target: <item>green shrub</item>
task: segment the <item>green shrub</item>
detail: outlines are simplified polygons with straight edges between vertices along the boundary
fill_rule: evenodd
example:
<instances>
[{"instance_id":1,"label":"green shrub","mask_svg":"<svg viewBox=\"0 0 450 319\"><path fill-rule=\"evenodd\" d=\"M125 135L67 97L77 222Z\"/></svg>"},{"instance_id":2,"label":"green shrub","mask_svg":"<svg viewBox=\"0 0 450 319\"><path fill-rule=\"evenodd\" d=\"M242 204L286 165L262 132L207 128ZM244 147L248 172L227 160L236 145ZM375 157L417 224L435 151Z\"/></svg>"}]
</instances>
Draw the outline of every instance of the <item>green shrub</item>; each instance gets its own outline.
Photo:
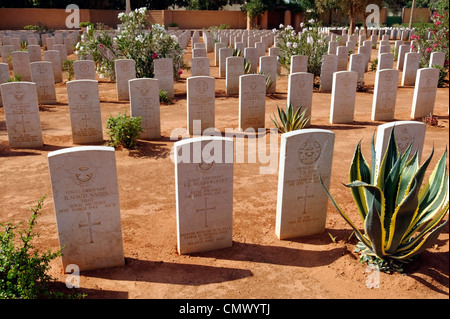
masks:
<instances>
[{"instance_id":1,"label":"green shrub","mask_svg":"<svg viewBox=\"0 0 450 319\"><path fill-rule=\"evenodd\" d=\"M170 98L168 97L167 93L169 92L165 91L161 90L163 89L159 89L159 100L161 103L172 104L172 102Z\"/></svg>"},{"instance_id":2,"label":"green shrub","mask_svg":"<svg viewBox=\"0 0 450 319\"><path fill-rule=\"evenodd\" d=\"M438 87L444 87L444 85L448 77L449 73L449 72L448 68L443 67L439 65L434 65L431 67L438 69L439 69Z\"/></svg>"},{"instance_id":3,"label":"green shrub","mask_svg":"<svg viewBox=\"0 0 450 319\"><path fill-rule=\"evenodd\" d=\"M50 268L50 261L61 255L61 251L54 252L48 251L41 254L33 247L31 242L33 238L40 235L34 233L34 228L37 222L37 217L41 211L45 195L37 203L35 207L30 208L32 214L30 219L28 219L24 228L23 221L14 225L10 223L6 224L0 224L4 231L0 233L0 299L25 299L48 298L61 297L60 293L50 291L50 283L55 280L47 273Z\"/></svg>"},{"instance_id":4,"label":"green shrub","mask_svg":"<svg viewBox=\"0 0 450 319\"><path fill-rule=\"evenodd\" d=\"M355 246L360 253L360 261L377 264L382 271L403 271L403 265L411 262L424 250L434 245L440 233L448 221L442 222L447 214L449 208L448 193L448 178L446 164L447 149L443 154L424 187L420 190L426 171L434 152L434 150L421 166L416 151L410 159L412 143L404 153L400 154L396 144L393 129L389 140L387 149L377 170L375 166L376 155L372 138L372 169L362 155L360 143L357 144L349 172L349 187L364 227L364 234L358 229L346 213L340 208L323 183L322 184L333 205L346 221L353 229L360 242Z\"/></svg>"},{"instance_id":5,"label":"green shrub","mask_svg":"<svg viewBox=\"0 0 450 319\"><path fill-rule=\"evenodd\" d=\"M141 126L142 117L135 117L127 116L126 112L122 115L120 112L117 117L110 116L107 121L106 126L107 130L107 134L110 136L110 140L109 144L115 147L122 146L129 149L136 148L138 138L143 130Z\"/></svg>"}]
</instances>

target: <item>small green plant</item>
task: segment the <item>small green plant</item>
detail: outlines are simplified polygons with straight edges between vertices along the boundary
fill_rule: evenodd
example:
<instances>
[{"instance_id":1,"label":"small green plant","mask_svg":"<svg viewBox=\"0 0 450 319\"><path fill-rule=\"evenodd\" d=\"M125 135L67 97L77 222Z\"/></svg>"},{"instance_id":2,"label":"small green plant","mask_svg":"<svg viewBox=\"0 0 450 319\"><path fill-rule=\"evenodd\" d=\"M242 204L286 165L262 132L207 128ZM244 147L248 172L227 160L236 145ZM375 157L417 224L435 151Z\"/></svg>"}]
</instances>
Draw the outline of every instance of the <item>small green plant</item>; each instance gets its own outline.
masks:
<instances>
[{"instance_id":1,"label":"small green plant","mask_svg":"<svg viewBox=\"0 0 450 319\"><path fill-rule=\"evenodd\" d=\"M110 137L109 145L116 147L122 146L126 148L131 149L136 148L138 139L140 135L143 130L141 126L142 117L134 117L128 116L125 111L124 114L119 113L118 116L114 117L111 114L106 123L107 133Z\"/></svg>"},{"instance_id":2,"label":"small green plant","mask_svg":"<svg viewBox=\"0 0 450 319\"><path fill-rule=\"evenodd\" d=\"M67 77L67 80L70 81L73 79L74 75L74 68L73 64L74 62L75 61L68 59L63 62L63 69L66 73Z\"/></svg>"},{"instance_id":3,"label":"small green plant","mask_svg":"<svg viewBox=\"0 0 450 319\"><path fill-rule=\"evenodd\" d=\"M82 28L84 28L89 26L91 28L95 27L94 26L94 24L90 22L80 22L79 26Z\"/></svg>"},{"instance_id":4,"label":"small green plant","mask_svg":"<svg viewBox=\"0 0 450 319\"><path fill-rule=\"evenodd\" d=\"M168 27L178 27L178 24L176 22L172 22L168 24Z\"/></svg>"},{"instance_id":5,"label":"small green plant","mask_svg":"<svg viewBox=\"0 0 450 319\"><path fill-rule=\"evenodd\" d=\"M4 229L0 234L0 299L29 299L62 297L61 293L50 290L50 283L55 280L48 273L50 267L50 261L60 256L62 251L53 252L49 251L42 253L35 250L31 242L38 234L34 232L34 228L37 222L37 218L42 208L45 197L44 195L37 203L35 207L30 208L32 215L23 226L24 222L20 222L16 224L0 224L0 227Z\"/></svg>"},{"instance_id":6,"label":"small green plant","mask_svg":"<svg viewBox=\"0 0 450 319\"><path fill-rule=\"evenodd\" d=\"M159 100L161 103L172 104L172 102L170 98L168 97L167 93L169 92L165 91L161 90L163 89L159 89Z\"/></svg>"},{"instance_id":7,"label":"small green plant","mask_svg":"<svg viewBox=\"0 0 450 319\"><path fill-rule=\"evenodd\" d=\"M20 74L14 74L13 77L9 78L8 81L9 82L21 82L22 80L22 75Z\"/></svg>"},{"instance_id":8,"label":"small green plant","mask_svg":"<svg viewBox=\"0 0 450 319\"><path fill-rule=\"evenodd\" d=\"M320 179L320 181L332 203L345 220L353 229L359 241L355 248L360 254L360 261L378 265L379 269L386 272L397 271L402 272L404 265L413 261L421 252L434 245L440 233L448 221L442 222L449 210L448 191L448 178L446 164L447 149L443 154L424 187L420 190L428 166L432 158L434 150L421 166L419 165L418 152L414 153L410 159L412 143L404 153L400 154L396 144L393 129L389 140L387 149L377 170L375 163L376 154L372 137L372 169L362 155L360 141L356 146L349 173L349 187L364 227L364 235L346 213L341 209Z\"/></svg>"},{"instance_id":9,"label":"small green plant","mask_svg":"<svg viewBox=\"0 0 450 319\"><path fill-rule=\"evenodd\" d=\"M288 104L285 111L281 109L277 106L279 121L277 120L275 114L273 119L271 116L272 121L278 130L279 133L284 133L304 128L307 124L310 118L305 117L306 113L306 107L302 112L302 106L300 106L294 113L293 109L292 104Z\"/></svg>"},{"instance_id":10,"label":"small green plant","mask_svg":"<svg viewBox=\"0 0 450 319\"><path fill-rule=\"evenodd\" d=\"M378 62L378 58L376 58L372 61L371 66L370 68L372 72L376 71L377 70Z\"/></svg>"}]
</instances>

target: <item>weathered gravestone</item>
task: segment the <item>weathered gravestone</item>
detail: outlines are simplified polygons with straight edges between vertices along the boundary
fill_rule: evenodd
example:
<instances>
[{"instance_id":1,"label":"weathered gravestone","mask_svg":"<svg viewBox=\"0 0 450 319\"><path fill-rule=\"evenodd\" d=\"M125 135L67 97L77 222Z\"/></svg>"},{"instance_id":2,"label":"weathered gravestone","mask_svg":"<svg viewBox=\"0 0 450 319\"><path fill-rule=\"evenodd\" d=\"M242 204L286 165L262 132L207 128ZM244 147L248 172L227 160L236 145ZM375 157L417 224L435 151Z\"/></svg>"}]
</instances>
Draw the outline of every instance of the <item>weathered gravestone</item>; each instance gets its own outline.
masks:
<instances>
[{"instance_id":1,"label":"weathered gravestone","mask_svg":"<svg viewBox=\"0 0 450 319\"><path fill-rule=\"evenodd\" d=\"M1 84L1 96L2 98L9 143L11 147L20 148L38 148L43 146L43 142L40 119L38 101L36 89L36 84L32 82L13 82Z\"/></svg>"},{"instance_id":2,"label":"weathered gravestone","mask_svg":"<svg viewBox=\"0 0 450 319\"><path fill-rule=\"evenodd\" d=\"M9 71L9 67L7 63L0 63L0 85L9 81L10 76ZM1 88L0 91L0 106L3 106L1 91Z\"/></svg>"},{"instance_id":3,"label":"weathered gravestone","mask_svg":"<svg viewBox=\"0 0 450 319\"><path fill-rule=\"evenodd\" d=\"M253 128L256 132L258 128L265 128L265 120L266 78L264 75L256 74L249 74L247 75L243 75L239 77L239 129L244 131L249 128Z\"/></svg>"},{"instance_id":4,"label":"weathered gravestone","mask_svg":"<svg viewBox=\"0 0 450 319\"><path fill-rule=\"evenodd\" d=\"M306 109L305 116L309 118L309 120L306 125L309 126L311 122L313 92L314 76L312 73L302 72L295 73L289 74L288 85L288 91L287 104L291 104L294 112L301 106L302 108L302 112Z\"/></svg>"},{"instance_id":5,"label":"weathered gravestone","mask_svg":"<svg viewBox=\"0 0 450 319\"><path fill-rule=\"evenodd\" d=\"M285 239L322 233L325 229L328 200L327 194L320 183L319 176L328 189L330 184L335 134L331 131L319 129L305 129L287 133L281 134L280 157L280 162L278 182L277 208L276 219L276 234L279 239Z\"/></svg>"},{"instance_id":6,"label":"weathered gravestone","mask_svg":"<svg viewBox=\"0 0 450 319\"><path fill-rule=\"evenodd\" d=\"M331 124L344 123L349 123L353 122L354 115L354 111L356 95L356 90L358 74L352 71L342 71L333 73L333 86L331 99L330 122Z\"/></svg>"},{"instance_id":7,"label":"weathered gravestone","mask_svg":"<svg viewBox=\"0 0 450 319\"><path fill-rule=\"evenodd\" d=\"M59 51L55 50L46 50L48 51L44 51L44 60L52 63L55 83L59 83L62 82L63 78L62 73L61 63Z\"/></svg>"},{"instance_id":8,"label":"weathered gravestone","mask_svg":"<svg viewBox=\"0 0 450 319\"><path fill-rule=\"evenodd\" d=\"M77 80L82 80L86 79L91 80L96 80L96 76L95 65L94 61L90 60L78 60L73 62L74 74L74 79Z\"/></svg>"},{"instance_id":9,"label":"weathered gravestone","mask_svg":"<svg viewBox=\"0 0 450 319\"><path fill-rule=\"evenodd\" d=\"M256 48L248 47L244 49L244 57L249 64L250 62L250 73L256 73L258 68L259 62L259 60L256 53Z\"/></svg>"},{"instance_id":10,"label":"weathered gravestone","mask_svg":"<svg viewBox=\"0 0 450 319\"><path fill-rule=\"evenodd\" d=\"M399 71L392 69L384 69L376 72L372 109L371 120L376 121L390 121L394 119L398 84Z\"/></svg>"},{"instance_id":11,"label":"weathered gravestone","mask_svg":"<svg viewBox=\"0 0 450 319\"><path fill-rule=\"evenodd\" d=\"M290 74L301 72L307 72L308 62L308 56L302 55L293 55L291 56L290 67Z\"/></svg>"},{"instance_id":12,"label":"weathered gravestone","mask_svg":"<svg viewBox=\"0 0 450 319\"><path fill-rule=\"evenodd\" d=\"M277 58L273 56L261 56L259 60L259 71L263 73L267 78L270 84L269 83L268 93L275 93L276 91L277 73Z\"/></svg>"},{"instance_id":13,"label":"weathered gravestone","mask_svg":"<svg viewBox=\"0 0 450 319\"><path fill-rule=\"evenodd\" d=\"M433 67L435 65L439 66L444 67L445 61L445 53L443 52L432 52L430 58L429 67Z\"/></svg>"},{"instance_id":14,"label":"weathered gravestone","mask_svg":"<svg viewBox=\"0 0 450 319\"><path fill-rule=\"evenodd\" d=\"M226 58L226 95L239 95L239 77L244 74L244 57L237 57L234 56Z\"/></svg>"},{"instance_id":15,"label":"weathered gravestone","mask_svg":"<svg viewBox=\"0 0 450 319\"><path fill-rule=\"evenodd\" d=\"M67 48L65 44L56 44L53 46L53 50L55 50L59 52L61 63L61 68L63 68L64 61L68 60L67 59Z\"/></svg>"},{"instance_id":16,"label":"weathered gravestone","mask_svg":"<svg viewBox=\"0 0 450 319\"><path fill-rule=\"evenodd\" d=\"M20 76L22 81L30 82L31 80L31 73L30 62L28 54L28 52L22 51L14 51L10 54L12 55L12 59L13 71L15 75Z\"/></svg>"},{"instance_id":17,"label":"weathered gravestone","mask_svg":"<svg viewBox=\"0 0 450 319\"><path fill-rule=\"evenodd\" d=\"M337 70L338 62L338 57L335 55L323 55L322 60L320 78L320 87L321 91L330 91L332 90L333 82L333 74L338 71Z\"/></svg>"},{"instance_id":18,"label":"weathered gravestone","mask_svg":"<svg viewBox=\"0 0 450 319\"><path fill-rule=\"evenodd\" d=\"M347 70L348 58L348 54L349 52L347 47L345 46L338 46L337 49L338 63L338 71L345 71Z\"/></svg>"},{"instance_id":19,"label":"weathered gravestone","mask_svg":"<svg viewBox=\"0 0 450 319\"><path fill-rule=\"evenodd\" d=\"M401 44L399 47L398 51L397 60L397 69L403 71L404 63L404 58L406 53L410 52L410 45L405 44Z\"/></svg>"},{"instance_id":20,"label":"weathered gravestone","mask_svg":"<svg viewBox=\"0 0 450 319\"><path fill-rule=\"evenodd\" d=\"M57 104L55 84L53 70L52 62L42 61L40 62L33 62L30 64L32 80L36 84L38 99L39 104Z\"/></svg>"},{"instance_id":21,"label":"weathered gravestone","mask_svg":"<svg viewBox=\"0 0 450 319\"><path fill-rule=\"evenodd\" d=\"M213 77L203 76L198 76L196 77L189 77L187 80L187 125L189 134L202 134L205 129L215 127L215 80ZM194 132L194 121L202 121L200 126L201 132Z\"/></svg>"},{"instance_id":22,"label":"weathered gravestone","mask_svg":"<svg viewBox=\"0 0 450 319\"><path fill-rule=\"evenodd\" d=\"M2 58L2 62L5 63L11 62L8 60L11 58L11 54L14 50L14 47L11 45L5 45L5 44L2 46L0 46L0 54Z\"/></svg>"},{"instance_id":23,"label":"weathered gravestone","mask_svg":"<svg viewBox=\"0 0 450 319\"><path fill-rule=\"evenodd\" d=\"M210 76L210 59L206 57L200 57L198 58L192 58L191 61L191 76Z\"/></svg>"},{"instance_id":24,"label":"weathered gravestone","mask_svg":"<svg viewBox=\"0 0 450 319\"><path fill-rule=\"evenodd\" d=\"M30 43L27 47L27 50L29 57L30 64L32 62L34 62L42 61L41 49L39 45L30 45Z\"/></svg>"},{"instance_id":25,"label":"weathered gravestone","mask_svg":"<svg viewBox=\"0 0 450 319\"><path fill-rule=\"evenodd\" d=\"M232 48L224 47L219 49L219 76L222 77L226 77L226 61L227 57L231 57L232 55Z\"/></svg>"},{"instance_id":26,"label":"weathered gravestone","mask_svg":"<svg viewBox=\"0 0 450 319\"><path fill-rule=\"evenodd\" d=\"M376 154L376 166L377 172L380 165L387 147L392 130L394 129L395 140L400 154L403 154L412 142L411 152L409 158L410 158L417 152L419 162L420 164L426 129L426 124L421 122L413 121L395 121L387 123L378 126L376 136L375 150Z\"/></svg>"},{"instance_id":27,"label":"weathered gravestone","mask_svg":"<svg viewBox=\"0 0 450 319\"><path fill-rule=\"evenodd\" d=\"M166 95L170 98L174 98L174 78L173 71L174 73L173 64L173 59L169 58L162 58L154 60L154 78L159 80L159 87L162 91L167 92Z\"/></svg>"},{"instance_id":28,"label":"weathered gravestone","mask_svg":"<svg viewBox=\"0 0 450 319\"><path fill-rule=\"evenodd\" d=\"M358 82L360 83L364 83L365 65L365 58L363 54L359 53L353 53L355 54L351 54L350 59L349 67L349 71L353 71L358 73Z\"/></svg>"},{"instance_id":29,"label":"weathered gravestone","mask_svg":"<svg viewBox=\"0 0 450 319\"><path fill-rule=\"evenodd\" d=\"M419 67L420 53L416 52L410 52L405 54L404 64L401 83L402 86L411 86L415 84L416 74L417 76L417 71Z\"/></svg>"},{"instance_id":30,"label":"weathered gravestone","mask_svg":"<svg viewBox=\"0 0 450 319\"><path fill-rule=\"evenodd\" d=\"M141 78L129 80L130 110L131 117L142 117L141 126L144 131L140 136L141 138L156 139L161 137L160 116L159 85L158 80L150 78Z\"/></svg>"},{"instance_id":31,"label":"weathered gravestone","mask_svg":"<svg viewBox=\"0 0 450 319\"><path fill-rule=\"evenodd\" d=\"M54 207L55 212L60 246L62 250L62 261L64 270L70 264L77 265L81 271L124 265L124 258L118 187L115 154L114 148L99 146L84 146L64 149L48 153L49 169L53 193Z\"/></svg>"},{"instance_id":32,"label":"weathered gravestone","mask_svg":"<svg viewBox=\"0 0 450 319\"><path fill-rule=\"evenodd\" d=\"M67 87L68 100L72 134L73 144L103 143L103 134L101 114L98 83L96 80L74 80L66 83Z\"/></svg>"},{"instance_id":33,"label":"weathered gravestone","mask_svg":"<svg viewBox=\"0 0 450 319\"><path fill-rule=\"evenodd\" d=\"M199 137L175 142L174 147L177 229L177 247L179 255L225 248L232 246L233 193L233 140L229 138L217 137Z\"/></svg>"},{"instance_id":34,"label":"weathered gravestone","mask_svg":"<svg viewBox=\"0 0 450 319\"><path fill-rule=\"evenodd\" d=\"M422 68L417 71L414 93L413 98L411 115L411 119L415 119L422 118L431 114L433 114L437 88L439 76L439 69L433 68Z\"/></svg>"},{"instance_id":35,"label":"weathered gravestone","mask_svg":"<svg viewBox=\"0 0 450 319\"><path fill-rule=\"evenodd\" d=\"M220 50L221 48L225 48L227 46L224 43L218 42L216 44L215 42L214 48L215 64L215 66L219 66L219 58Z\"/></svg>"},{"instance_id":36,"label":"weathered gravestone","mask_svg":"<svg viewBox=\"0 0 450 319\"><path fill-rule=\"evenodd\" d=\"M394 54L392 53L380 53L378 57L378 62L377 69L380 70L389 69L393 69L394 58Z\"/></svg>"},{"instance_id":37,"label":"weathered gravestone","mask_svg":"<svg viewBox=\"0 0 450 319\"><path fill-rule=\"evenodd\" d=\"M132 79L136 78L135 61L131 59L120 59L120 60L114 60L115 66L116 87L117 93L117 99L120 101L129 101L129 90L128 81Z\"/></svg>"}]
</instances>

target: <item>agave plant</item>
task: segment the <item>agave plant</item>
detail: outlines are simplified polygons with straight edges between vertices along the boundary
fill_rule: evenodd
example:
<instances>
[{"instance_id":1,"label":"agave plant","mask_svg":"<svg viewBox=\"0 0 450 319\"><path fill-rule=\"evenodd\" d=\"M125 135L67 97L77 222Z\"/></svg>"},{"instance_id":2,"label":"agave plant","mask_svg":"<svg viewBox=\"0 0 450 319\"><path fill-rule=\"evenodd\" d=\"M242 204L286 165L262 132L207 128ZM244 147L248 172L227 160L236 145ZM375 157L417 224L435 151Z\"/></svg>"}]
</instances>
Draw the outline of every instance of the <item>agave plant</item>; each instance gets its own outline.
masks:
<instances>
[{"instance_id":1,"label":"agave plant","mask_svg":"<svg viewBox=\"0 0 450 319\"><path fill-rule=\"evenodd\" d=\"M309 118L305 116L306 112L306 108L302 111L301 105L294 113L293 109L292 104L288 104L285 111L281 109L277 106L278 114L280 122L279 123L274 114L274 118L271 117L272 122L274 123L279 133L284 133L304 128L308 124Z\"/></svg>"},{"instance_id":2,"label":"agave plant","mask_svg":"<svg viewBox=\"0 0 450 319\"><path fill-rule=\"evenodd\" d=\"M364 226L364 234L359 230L355 224L339 206L324 185L325 190L333 205L352 228L359 241L355 249L360 252L361 261L378 264L381 270L388 272L392 270L402 271L404 265L412 261L422 252L434 244L443 228L448 221L442 222L449 210L448 189L448 179L446 163L447 149L436 165L424 187L420 190L427 169L434 153L434 148L428 158L420 166L417 151L410 158L412 145L408 147L404 154L400 154L395 141L394 130L392 130L386 152L376 172L375 164L375 151L372 137L372 167L371 169L362 155L360 141L356 146L349 173L349 185L353 198Z\"/></svg>"}]
</instances>

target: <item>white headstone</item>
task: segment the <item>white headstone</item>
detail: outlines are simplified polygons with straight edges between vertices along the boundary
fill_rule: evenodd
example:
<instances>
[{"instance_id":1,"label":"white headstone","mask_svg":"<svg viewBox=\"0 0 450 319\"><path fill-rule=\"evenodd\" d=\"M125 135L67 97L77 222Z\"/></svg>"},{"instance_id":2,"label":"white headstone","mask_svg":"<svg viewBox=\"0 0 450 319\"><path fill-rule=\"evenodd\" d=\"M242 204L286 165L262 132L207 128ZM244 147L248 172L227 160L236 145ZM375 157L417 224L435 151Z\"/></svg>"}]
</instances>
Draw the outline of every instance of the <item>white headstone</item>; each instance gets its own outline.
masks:
<instances>
[{"instance_id":1,"label":"white headstone","mask_svg":"<svg viewBox=\"0 0 450 319\"><path fill-rule=\"evenodd\" d=\"M323 91L330 91L332 90L333 80L333 76L334 72L337 72L338 61L338 57L335 55L323 55L322 60L320 78L320 89Z\"/></svg>"},{"instance_id":2,"label":"white headstone","mask_svg":"<svg viewBox=\"0 0 450 319\"><path fill-rule=\"evenodd\" d=\"M359 53L353 53L355 54L351 54L350 59L349 67L349 71L353 71L358 73L358 82L360 82L364 83L365 65L365 58L363 54Z\"/></svg>"},{"instance_id":3,"label":"white headstone","mask_svg":"<svg viewBox=\"0 0 450 319\"><path fill-rule=\"evenodd\" d=\"M432 52L430 58L429 67L433 67L433 65L437 65L443 67L444 67L445 59L445 53L443 52Z\"/></svg>"},{"instance_id":4,"label":"white headstone","mask_svg":"<svg viewBox=\"0 0 450 319\"><path fill-rule=\"evenodd\" d=\"M79 60L73 62L74 72L74 76L75 80L84 80L82 79L96 80L96 77L95 64L93 60Z\"/></svg>"},{"instance_id":5,"label":"white headstone","mask_svg":"<svg viewBox=\"0 0 450 319\"><path fill-rule=\"evenodd\" d=\"M162 91L166 92L167 96L171 98L174 97L174 78L173 71L174 73L173 58L161 58L154 60L154 78L159 79L159 86Z\"/></svg>"},{"instance_id":6,"label":"white headstone","mask_svg":"<svg viewBox=\"0 0 450 319\"><path fill-rule=\"evenodd\" d=\"M281 134L280 157L280 162L278 182L277 208L276 219L276 234L279 239L285 239L323 233L325 229L328 200L327 194L320 183L320 176L326 187L330 186L335 134L331 131L319 129L303 129Z\"/></svg>"},{"instance_id":7,"label":"white headstone","mask_svg":"<svg viewBox=\"0 0 450 319\"><path fill-rule=\"evenodd\" d=\"M353 122L356 93L356 90L358 74L353 71L342 71L333 73L333 86L331 99L330 122L331 124L344 123L349 123Z\"/></svg>"},{"instance_id":8,"label":"white headstone","mask_svg":"<svg viewBox=\"0 0 450 319\"><path fill-rule=\"evenodd\" d=\"M132 79L136 78L135 61L131 59L120 59L120 60L114 60L115 66L116 87L117 93L117 99L120 101L125 101L129 100L129 90L128 81Z\"/></svg>"},{"instance_id":9,"label":"white headstone","mask_svg":"<svg viewBox=\"0 0 450 319\"><path fill-rule=\"evenodd\" d=\"M259 71L266 75L271 84L268 90L268 93L274 93L276 92L277 72L277 58L273 56L261 56L259 61Z\"/></svg>"},{"instance_id":10,"label":"white headstone","mask_svg":"<svg viewBox=\"0 0 450 319\"><path fill-rule=\"evenodd\" d=\"M433 114L437 88L439 76L439 70L435 68L422 68L417 71L412 106L411 119L416 119L425 117Z\"/></svg>"},{"instance_id":11,"label":"white headstone","mask_svg":"<svg viewBox=\"0 0 450 319\"><path fill-rule=\"evenodd\" d=\"M30 82L31 80L31 73L30 62L28 54L28 52L22 51L14 51L10 54L12 55L12 59L13 71L15 75L20 75L22 81Z\"/></svg>"},{"instance_id":12,"label":"white headstone","mask_svg":"<svg viewBox=\"0 0 450 319\"><path fill-rule=\"evenodd\" d=\"M141 126L144 131L141 133L140 137L146 139L157 139L161 137L160 116L159 85L158 80L151 78L141 78L129 80L130 110L131 117L142 117Z\"/></svg>"},{"instance_id":13,"label":"white headstone","mask_svg":"<svg viewBox=\"0 0 450 319\"><path fill-rule=\"evenodd\" d=\"M54 75L55 83L59 83L62 82L63 78L62 73L61 63L59 51L53 50L46 50L48 51L44 51L44 60L52 63Z\"/></svg>"},{"instance_id":14,"label":"white headstone","mask_svg":"<svg viewBox=\"0 0 450 319\"><path fill-rule=\"evenodd\" d=\"M247 75L243 75L239 77L239 128L244 131L248 128L253 128L256 132L258 128L265 128L265 116L266 82L266 78L264 75L256 74L249 74Z\"/></svg>"},{"instance_id":15,"label":"white headstone","mask_svg":"<svg viewBox=\"0 0 450 319\"><path fill-rule=\"evenodd\" d=\"M11 147L20 148L29 148L42 147L43 143L40 119L38 101L36 90L36 84L32 82L10 82L1 84L2 97L9 142Z\"/></svg>"},{"instance_id":16,"label":"white headstone","mask_svg":"<svg viewBox=\"0 0 450 319\"><path fill-rule=\"evenodd\" d=\"M225 47L219 49L219 76L222 77L226 77L226 61L227 57L231 57L232 55L232 48Z\"/></svg>"},{"instance_id":17,"label":"white headstone","mask_svg":"<svg viewBox=\"0 0 450 319\"><path fill-rule=\"evenodd\" d=\"M39 104L57 104L55 84L53 70L52 62L42 61L39 62L32 62L30 65L31 69L32 81L36 84L38 99Z\"/></svg>"},{"instance_id":18,"label":"white headstone","mask_svg":"<svg viewBox=\"0 0 450 319\"><path fill-rule=\"evenodd\" d=\"M239 95L239 77L244 74L244 57L239 57L234 56L226 58L226 95Z\"/></svg>"},{"instance_id":19,"label":"white headstone","mask_svg":"<svg viewBox=\"0 0 450 319\"><path fill-rule=\"evenodd\" d=\"M259 60L256 53L256 49L251 47L247 47L244 51L244 57L249 64L250 62L250 73L256 73L259 65Z\"/></svg>"},{"instance_id":20,"label":"white headstone","mask_svg":"<svg viewBox=\"0 0 450 319\"><path fill-rule=\"evenodd\" d=\"M294 112L301 106L302 108L302 112L306 109L305 117L310 117L307 126L309 126L311 122L312 105L313 91L314 77L313 73L301 72L289 74L288 87L288 91L287 104L291 104Z\"/></svg>"},{"instance_id":21,"label":"white headstone","mask_svg":"<svg viewBox=\"0 0 450 319\"><path fill-rule=\"evenodd\" d=\"M9 67L7 63L0 63L0 85L9 81L10 76L9 71ZM1 91L1 88L0 91L0 106L3 106Z\"/></svg>"},{"instance_id":22,"label":"white headstone","mask_svg":"<svg viewBox=\"0 0 450 319\"><path fill-rule=\"evenodd\" d=\"M73 142L75 144L103 143L103 135L99 93L98 82L94 80L74 80L66 83L67 87L68 100Z\"/></svg>"},{"instance_id":23,"label":"white headstone","mask_svg":"<svg viewBox=\"0 0 450 319\"><path fill-rule=\"evenodd\" d=\"M192 58L191 61L191 75L194 76L210 76L210 59L206 57L201 57L197 58Z\"/></svg>"},{"instance_id":24,"label":"white headstone","mask_svg":"<svg viewBox=\"0 0 450 319\"><path fill-rule=\"evenodd\" d=\"M27 47L27 50L29 57L30 64L32 62L37 62L42 61L41 49L39 45L30 45L30 43Z\"/></svg>"},{"instance_id":25,"label":"white headstone","mask_svg":"<svg viewBox=\"0 0 450 319\"><path fill-rule=\"evenodd\" d=\"M394 55L393 53L382 53L378 55L378 62L377 69L380 70L389 69L393 69Z\"/></svg>"},{"instance_id":26,"label":"white headstone","mask_svg":"<svg viewBox=\"0 0 450 319\"><path fill-rule=\"evenodd\" d=\"M399 71L392 69L384 69L376 72L372 109L371 119L374 121L392 121L394 118L398 84Z\"/></svg>"},{"instance_id":27,"label":"white headstone","mask_svg":"<svg viewBox=\"0 0 450 319\"><path fill-rule=\"evenodd\" d=\"M337 49L338 63L338 71L346 71L347 69L347 65L349 60L348 55L348 48L345 46L338 46Z\"/></svg>"},{"instance_id":28,"label":"white headstone","mask_svg":"<svg viewBox=\"0 0 450 319\"><path fill-rule=\"evenodd\" d=\"M62 250L62 261L64 270L69 264L75 264L83 271L124 265L124 259L119 197L117 174L114 148L99 146L85 146L64 149L48 153L48 158L54 205L60 246Z\"/></svg>"},{"instance_id":29,"label":"white headstone","mask_svg":"<svg viewBox=\"0 0 450 319\"><path fill-rule=\"evenodd\" d=\"M404 86L410 86L414 85L416 79L417 71L419 67L420 53L416 52L410 52L405 54L404 65L403 69L401 85Z\"/></svg>"},{"instance_id":30,"label":"white headstone","mask_svg":"<svg viewBox=\"0 0 450 319\"><path fill-rule=\"evenodd\" d=\"M215 80L213 77L203 76L197 76L187 78L187 125L189 134L193 135L194 133L194 121L202 121L200 126L201 132L195 132L198 134L202 134L205 129L215 127Z\"/></svg>"},{"instance_id":31,"label":"white headstone","mask_svg":"<svg viewBox=\"0 0 450 319\"><path fill-rule=\"evenodd\" d=\"M397 59L397 69L402 71L404 66L404 58L406 53L410 52L410 45L405 44L401 44L399 47Z\"/></svg>"},{"instance_id":32,"label":"white headstone","mask_svg":"<svg viewBox=\"0 0 450 319\"><path fill-rule=\"evenodd\" d=\"M292 73L303 72L308 72L307 67L308 69L308 56L304 55L292 55L291 58L290 71L291 75Z\"/></svg>"},{"instance_id":33,"label":"white headstone","mask_svg":"<svg viewBox=\"0 0 450 319\"><path fill-rule=\"evenodd\" d=\"M200 137L178 141L174 145L176 200L177 228L177 248L180 255L232 247L233 193L233 140L229 138L217 137Z\"/></svg>"},{"instance_id":34,"label":"white headstone","mask_svg":"<svg viewBox=\"0 0 450 319\"><path fill-rule=\"evenodd\" d=\"M378 126L377 130L375 146L376 158L376 170L378 171L382 159L387 148L392 129L394 129L395 140L400 154L403 154L412 142L412 147L409 159L417 152L419 162L420 164L426 129L426 124L422 122L410 121L395 121L387 123Z\"/></svg>"}]
</instances>

